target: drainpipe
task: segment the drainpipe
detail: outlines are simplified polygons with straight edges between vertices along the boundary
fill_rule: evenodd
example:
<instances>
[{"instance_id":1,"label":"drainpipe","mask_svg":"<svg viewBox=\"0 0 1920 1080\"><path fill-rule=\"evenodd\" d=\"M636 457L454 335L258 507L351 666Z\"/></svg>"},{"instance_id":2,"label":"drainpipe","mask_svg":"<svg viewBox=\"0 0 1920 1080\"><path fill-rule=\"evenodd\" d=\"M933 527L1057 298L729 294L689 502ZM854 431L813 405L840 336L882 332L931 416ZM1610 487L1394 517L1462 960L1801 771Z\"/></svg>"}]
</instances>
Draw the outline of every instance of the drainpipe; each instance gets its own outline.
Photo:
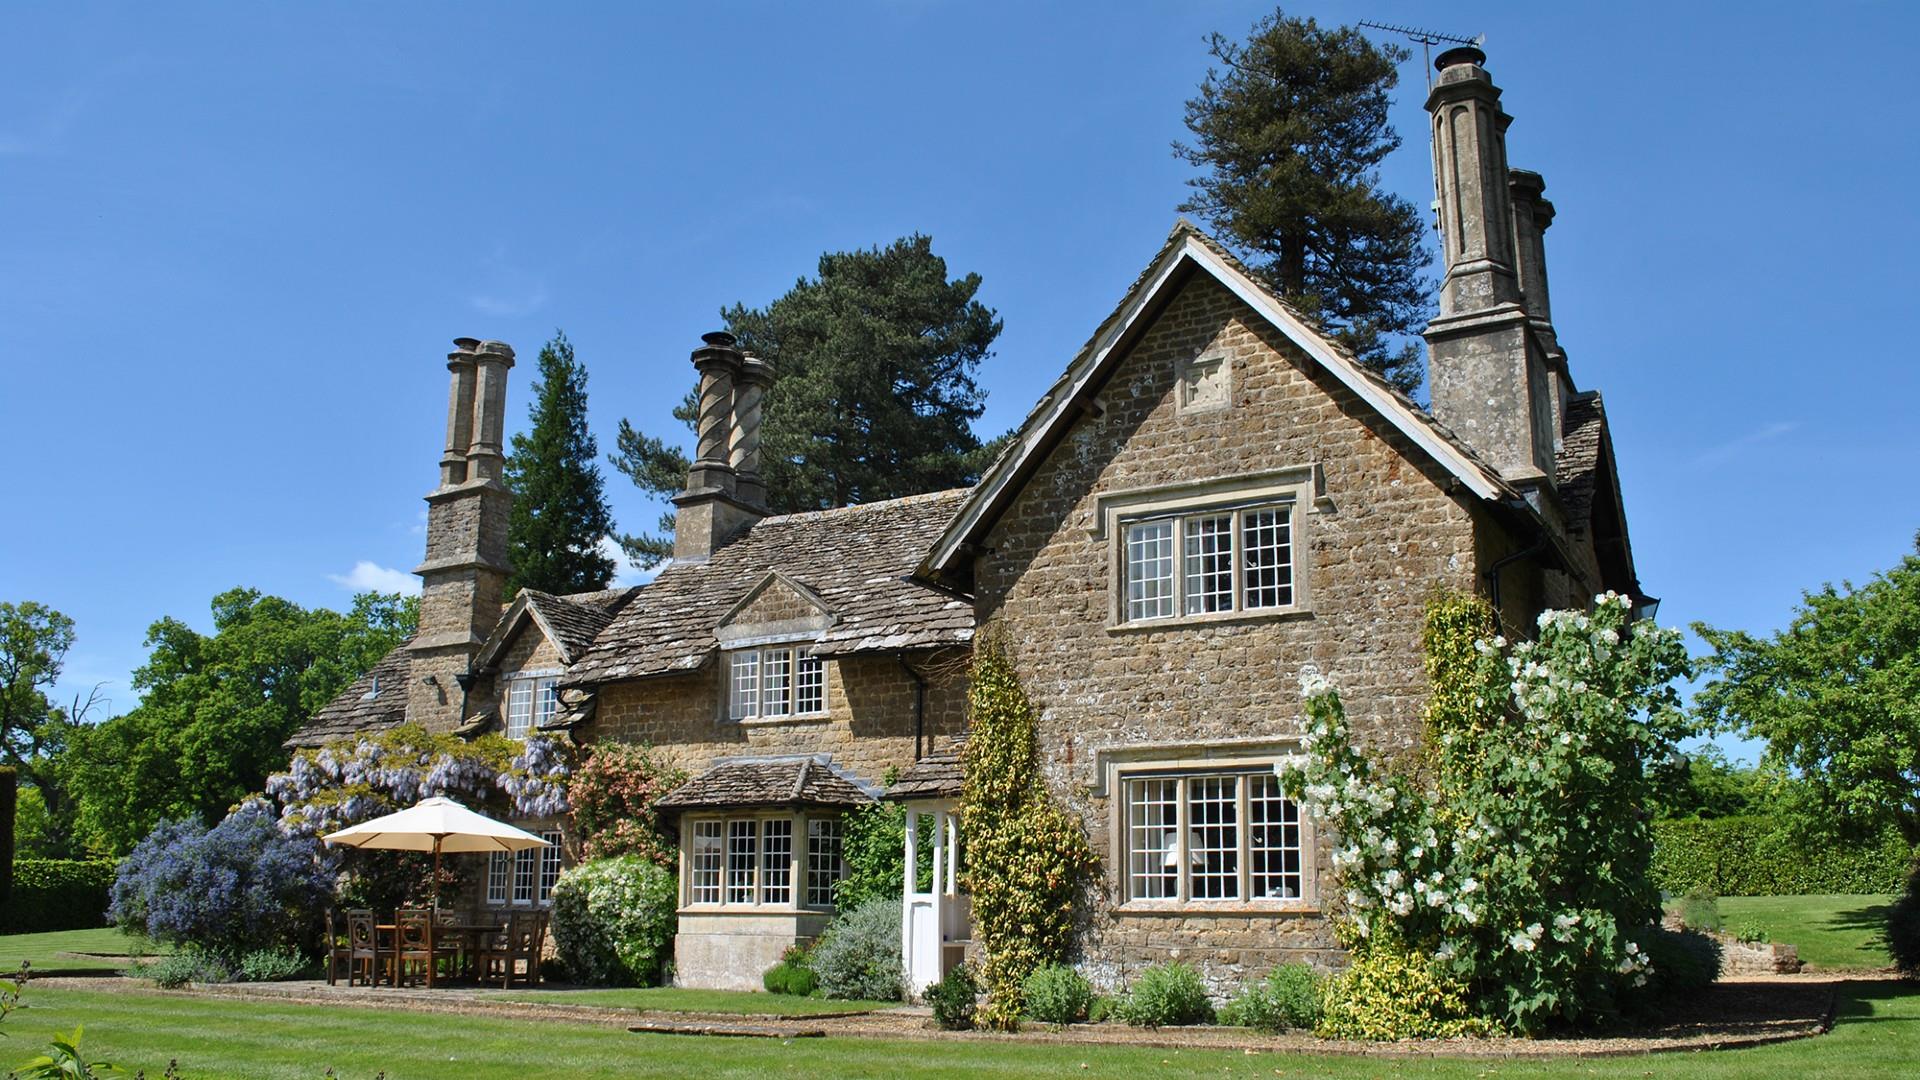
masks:
<instances>
[{"instance_id":1,"label":"drainpipe","mask_svg":"<svg viewBox=\"0 0 1920 1080\"><path fill-rule=\"evenodd\" d=\"M914 762L920 761L923 756L923 740L925 696L927 684L926 679L909 664L904 653L896 653L896 661L914 683L915 691L913 730L914 746Z\"/></svg>"},{"instance_id":2,"label":"drainpipe","mask_svg":"<svg viewBox=\"0 0 1920 1080\"><path fill-rule=\"evenodd\" d=\"M1512 563L1534 556L1547 548L1547 542L1544 536L1537 539L1531 546L1496 561L1484 574L1488 582L1492 605L1496 613L1496 619L1501 618L1500 574L1503 568Z\"/></svg>"}]
</instances>

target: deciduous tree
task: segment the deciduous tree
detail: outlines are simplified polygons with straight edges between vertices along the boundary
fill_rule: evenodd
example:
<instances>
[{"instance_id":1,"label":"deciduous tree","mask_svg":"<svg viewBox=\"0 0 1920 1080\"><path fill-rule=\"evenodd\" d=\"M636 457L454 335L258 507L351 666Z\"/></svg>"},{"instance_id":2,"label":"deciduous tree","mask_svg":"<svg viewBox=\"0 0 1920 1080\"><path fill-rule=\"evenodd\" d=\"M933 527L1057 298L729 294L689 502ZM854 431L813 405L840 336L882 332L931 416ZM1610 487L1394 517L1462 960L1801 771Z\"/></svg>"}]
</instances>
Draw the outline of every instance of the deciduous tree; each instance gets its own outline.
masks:
<instances>
[{"instance_id":1,"label":"deciduous tree","mask_svg":"<svg viewBox=\"0 0 1920 1080\"><path fill-rule=\"evenodd\" d=\"M190 817L209 824L262 787L268 775L286 766L289 754L282 744L311 714L413 632L418 603L395 595L362 594L347 615L325 609L308 609L251 589L232 589L213 598L213 634L202 634L171 616L153 623L147 635L150 658L134 675L134 685L144 696L138 708L94 727L76 729L62 766L78 802L79 827L89 846L113 855L128 852L162 820Z\"/></svg>"},{"instance_id":2,"label":"deciduous tree","mask_svg":"<svg viewBox=\"0 0 1920 1080\"><path fill-rule=\"evenodd\" d=\"M1916 536L1916 553L1857 588L1850 581L1806 593L1789 626L1768 637L1696 624L1694 629L1714 650L1705 667L1715 675L1693 697L1698 714L1720 731L1739 731L1768 743L1763 761L1797 773L1805 782L1794 786L1815 800L1818 816L1858 835L1870 835L1891 824L1910 845L1920 845L1920 536Z\"/></svg>"},{"instance_id":3,"label":"deciduous tree","mask_svg":"<svg viewBox=\"0 0 1920 1080\"><path fill-rule=\"evenodd\" d=\"M985 394L973 377L1003 326L995 312L978 301L979 274L949 278L946 261L933 253L931 238L915 233L883 248L822 254L816 278L801 278L790 291L762 309L737 304L720 314L744 351L772 362L777 377L763 403L763 472L772 511L787 512L827 508L962 486L975 480L999 444L983 445L972 427L984 408ZM683 490L689 461L680 446L639 431L623 419L612 463L648 493L664 499ZM671 535L622 536L629 555L650 566L671 554ZM697 409L690 395L673 414L692 429ZM661 520L661 533L671 534L671 516Z\"/></svg>"},{"instance_id":4,"label":"deciduous tree","mask_svg":"<svg viewBox=\"0 0 1920 1080\"><path fill-rule=\"evenodd\" d=\"M1186 123L1195 141L1174 143L1175 154L1204 171L1188 181L1194 193L1179 209L1199 214L1292 304L1325 324L1359 357L1409 394L1419 386L1422 369L1420 345L1403 337L1418 331L1430 317L1425 226L1417 206L1381 187L1379 165L1402 142L1387 118L1391 94L1407 51L1394 45L1377 45L1349 27L1323 28L1310 18L1294 18L1278 10L1257 22L1244 43L1214 32L1206 41L1216 62L1186 106Z\"/></svg>"}]
</instances>

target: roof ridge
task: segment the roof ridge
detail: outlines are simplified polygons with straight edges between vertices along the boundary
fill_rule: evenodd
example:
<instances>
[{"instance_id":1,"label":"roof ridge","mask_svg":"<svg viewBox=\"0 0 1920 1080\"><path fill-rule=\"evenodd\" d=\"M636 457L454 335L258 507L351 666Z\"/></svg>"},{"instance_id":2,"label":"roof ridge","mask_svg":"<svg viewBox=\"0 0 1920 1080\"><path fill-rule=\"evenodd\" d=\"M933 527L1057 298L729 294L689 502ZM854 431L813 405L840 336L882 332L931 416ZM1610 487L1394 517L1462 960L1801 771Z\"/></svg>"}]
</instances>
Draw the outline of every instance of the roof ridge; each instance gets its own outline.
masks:
<instances>
[{"instance_id":1,"label":"roof ridge","mask_svg":"<svg viewBox=\"0 0 1920 1080\"><path fill-rule=\"evenodd\" d=\"M968 485L934 491L817 510L794 512L764 517L754 523L755 527L773 523L784 523L815 520L836 516L848 515L923 502L928 502L969 492L974 488Z\"/></svg>"}]
</instances>

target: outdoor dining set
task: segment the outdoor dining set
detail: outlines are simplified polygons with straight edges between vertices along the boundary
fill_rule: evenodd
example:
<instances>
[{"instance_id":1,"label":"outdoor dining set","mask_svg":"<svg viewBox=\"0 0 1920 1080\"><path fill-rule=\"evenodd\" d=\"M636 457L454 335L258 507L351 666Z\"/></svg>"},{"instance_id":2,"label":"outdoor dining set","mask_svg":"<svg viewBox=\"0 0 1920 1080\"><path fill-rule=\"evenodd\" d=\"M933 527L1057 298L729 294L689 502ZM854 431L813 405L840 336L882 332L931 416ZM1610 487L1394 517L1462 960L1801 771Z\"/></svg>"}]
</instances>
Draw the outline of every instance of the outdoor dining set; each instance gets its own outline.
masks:
<instances>
[{"instance_id":1,"label":"outdoor dining set","mask_svg":"<svg viewBox=\"0 0 1920 1080\"><path fill-rule=\"evenodd\" d=\"M537 984L547 925L545 913L515 911L480 922L437 903L442 853L510 853L548 845L548 841L511 825L485 817L443 797L431 797L403 810L324 835L327 844L354 848L432 853L434 902L430 907L397 909L390 921L381 921L371 909L351 909L326 915L328 984L335 984L344 965L350 986L418 982L431 987L444 980L500 981L504 989L517 977Z\"/></svg>"},{"instance_id":2,"label":"outdoor dining set","mask_svg":"<svg viewBox=\"0 0 1920 1080\"><path fill-rule=\"evenodd\" d=\"M328 912L326 931L328 984L335 984L344 968L349 986L425 984L429 988L446 981L498 982L509 989L516 978L535 984L540 982L540 958L546 931L546 915L534 912L512 912L490 922L470 922L457 911L420 908L396 910L390 922L382 922L371 909L349 909L337 914Z\"/></svg>"}]
</instances>

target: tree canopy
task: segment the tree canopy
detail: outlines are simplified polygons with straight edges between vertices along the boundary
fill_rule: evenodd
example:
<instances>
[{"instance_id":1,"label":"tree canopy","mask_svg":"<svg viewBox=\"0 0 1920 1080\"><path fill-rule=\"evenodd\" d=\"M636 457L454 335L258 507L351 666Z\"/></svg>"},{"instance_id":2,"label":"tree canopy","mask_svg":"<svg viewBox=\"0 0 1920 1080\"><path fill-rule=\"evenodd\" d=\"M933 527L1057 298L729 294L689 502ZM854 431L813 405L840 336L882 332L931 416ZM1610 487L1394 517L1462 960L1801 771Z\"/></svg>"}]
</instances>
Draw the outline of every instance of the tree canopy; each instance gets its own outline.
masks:
<instances>
[{"instance_id":1,"label":"tree canopy","mask_svg":"<svg viewBox=\"0 0 1920 1080\"><path fill-rule=\"evenodd\" d=\"M14 768L20 781L29 786L19 793L23 819L35 823L35 845L48 854L67 854L69 813L58 764L76 723L73 713L85 709L78 701L71 709L57 706L48 694L60 676L66 656L76 638L73 619L36 601L0 602L0 763Z\"/></svg>"},{"instance_id":2,"label":"tree canopy","mask_svg":"<svg viewBox=\"0 0 1920 1080\"><path fill-rule=\"evenodd\" d=\"M598 446L587 425L587 372L564 333L558 332L540 351L529 432L514 435L505 465L505 481L514 494L508 533L511 570L509 596L524 587L561 595L605 589L612 580L616 566L599 545L613 533L613 522L605 500L603 479L597 463Z\"/></svg>"},{"instance_id":3,"label":"tree canopy","mask_svg":"<svg viewBox=\"0 0 1920 1080\"><path fill-rule=\"evenodd\" d=\"M982 414L985 397L974 376L1003 326L998 316L976 299L982 280L977 273L949 279L946 261L933 253L931 238L916 233L881 248L822 254L815 278L804 278L764 309L737 304L720 312L743 352L771 361L776 376L763 404L762 469L771 510L777 513L828 508L961 486L975 481L999 444L983 445L971 426ZM642 489L664 499L684 488L689 460L679 445L639 431L623 419L612 463ZM652 565L671 553L670 535L622 536L623 545L635 560ZM691 393L673 414L692 429L697 409ZM671 533L671 516L661 521L661 533Z\"/></svg>"},{"instance_id":4,"label":"tree canopy","mask_svg":"<svg viewBox=\"0 0 1920 1080\"><path fill-rule=\"evenodd\" d=\"M1695 709L1715 728L1767 740L1764 762L1795 772L1825 819L1854 834L1870 834L1891 825L1912 845L1920 845L1920 536L1913 554L1858 588L1849 582L1806 593L1789 626L1768 637L1696 624L1694 629L1714 651L1705 664L1714 677L1695 694Z\"/></svg>"},{"instance_id":5,"label":"tree canopy","mask_svg":"<svg viewBox=\"0 0 1920 1080\"><path fill-rule=\"evenodd\" d=\"M150 626L146 640L150 658L133 676L143 700L137 708L96 726L76 728L62 766L78 804L78 828L90 848L117 855L129 851L162 820L190 817L210 824L261 787L290 757L283 743L312 713L414 632L418 601L393 595L361 594L347 613L305 608L252 589L235 588L212 599L214 633L202 634L175 617L162 618Z\"/></svg>"},{"instance_id":6,"label":"tree canopy","mask_svg":"<svg viewBox=\"0 0 1920 1080\"><path fill-rule=\"evenodd\" d=\"M1402 141L1388 120L1390 99L1406 49L1374 43L1349 27L1326 28L1277 10L1256 23L1243 44L1214 32L1206 42L1215 61L1184 114L1194 142L1175 142L1174 154L1204 171L1187 181L1194 192L1179 208L1200 215L1293 305L1322 322L1356 355L1409 394L1419 386L1422 370L1420 343L1403 338L1418 331L1431 316L1424 220L1416 205L1381 188L1379 165Z\"/></svg>"}]
</instances>

